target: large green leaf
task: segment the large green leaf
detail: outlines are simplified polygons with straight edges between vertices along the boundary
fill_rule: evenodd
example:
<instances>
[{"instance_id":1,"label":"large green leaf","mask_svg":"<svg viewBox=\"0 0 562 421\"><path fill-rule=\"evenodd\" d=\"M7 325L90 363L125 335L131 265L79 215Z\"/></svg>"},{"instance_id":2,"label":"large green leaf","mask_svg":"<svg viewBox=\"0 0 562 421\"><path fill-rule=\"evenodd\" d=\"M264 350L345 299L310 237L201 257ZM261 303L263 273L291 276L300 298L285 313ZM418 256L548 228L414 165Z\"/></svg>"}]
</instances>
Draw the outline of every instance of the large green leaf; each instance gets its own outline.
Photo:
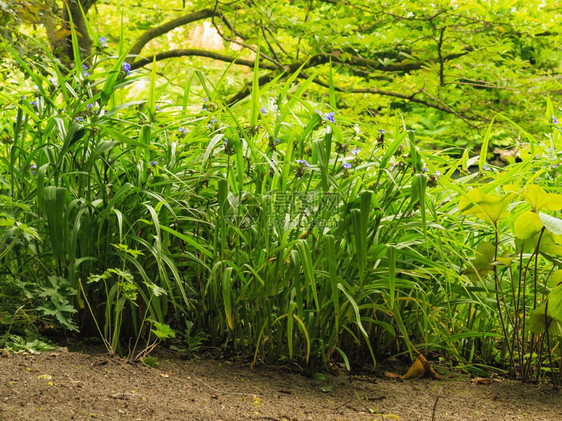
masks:
<instances>
[{"instance_id":1,"label":"large green leaf","mask_svg":"<svg viewBox=\"0 0 562 421\"><path fill-rule=\"evenodd\" d=\"M459 202L459 210L465 214L469 215L473 215L485 221L496 223L501 219L506 217L509 213L507 209L507 206L514 194L507 194L500 196L495 196L482 192L481 188L477 188L472 190L461 198Z\"/></svg>"},{"instance_id":2,"label":"large green leaf","mask_svg":"<svg viewBox=\"0 0 562 421\"><path fill-rule=\"evenodd\" d=\"M548 193L541 187L537 185L527 185L526 188L526 192L523 193L525 200L532 206L534 211L537 212L542 209L551 210L558 210L562 209L562 195L557 194L553 193Z\"/></svg>"},{"instance_id":3,"label":"large green leaf","mask_svg":"<svg viewBox=\"0 0 562 421\"><path fill-rule=\"evenodd\" d=\"M514 232L516 236L520 239L524 240L529 239L539 234L543 227L543 224L538 214L532 211L527 211L520 215L516 220L514 224Z\"/></svg>"}]
</instances>

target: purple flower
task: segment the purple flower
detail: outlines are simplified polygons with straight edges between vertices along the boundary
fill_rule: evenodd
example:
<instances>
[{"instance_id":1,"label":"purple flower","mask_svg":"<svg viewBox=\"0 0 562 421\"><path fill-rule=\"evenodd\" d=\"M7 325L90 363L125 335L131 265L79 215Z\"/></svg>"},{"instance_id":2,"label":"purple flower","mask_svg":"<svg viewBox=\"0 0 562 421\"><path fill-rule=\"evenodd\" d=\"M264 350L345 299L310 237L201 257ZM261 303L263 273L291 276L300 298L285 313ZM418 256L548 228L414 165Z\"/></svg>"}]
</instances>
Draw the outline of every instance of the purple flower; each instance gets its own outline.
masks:
<instances>
[{"instance_id":1,"label":"purple flower","mask_svg":"<svg viewBox=\"0 0 562 421\"><path fill-rule=\"evenodd\" d=\"M89 69L87 65L83 63L82 66L83 70L88 70Z\"/></svg>"},{"instance_id":2,"label":"purple flower","mask_svg":"<svg viewBox=\"0 0 562 421\"><path fill-rule=\"evenodd\" d=\"M488 165L486 164L484 164L483 169L485 171L489 171L490 169Z\"/></svg>"},{"instance_id":3,"label":"purple flower","mask_svg":"<svg viewBox=\"0 0 562 421\"><path fill-rule=\"evenodd\" d=\"M225 137L224 140L224 145L227 146L228 144L228 138Z\"/></svg>"},{"instance_id":4,"label":"purple flower","mask_svg":"<svg viewBox=\"0 0 562 421\"><path fill-rule=\"evenodd\" d=\"M274 142L276 145L280 143L280 139L276 138L274 141Z\"/></svg>"},{"instance_id":5,"label":"purple flower","mask_svg":"<svg viewBox=\"0 0 562 421\"><path fill-rule=\"evenodd\" d=\"M50 78L48 79L51 84L56 87L58 86L58 83L56 79L54 78Z\"/></svg>"},{"instance_id":6,"label":"purple flower","mask_svg":"<svg viewBox=\"0 0 562 421\"><path fill-rule=\"evenodd\" d=\"M87 106L87 110L90 111L93 107L94 105L92 103L88 103Z\"/></svg>"},{"instance_id":7,"label":"purple flower","mask_svg":"<svg viewBox=\"0 0 562 421\"><path fill-rule=\"evenodd\" d=\"M265 106L262 106L260 109L260 111L264 116L267 115L268 112Z\"/></svg>"},{"instance_id":8,"label":"purple flower","mask_svg":"<svg viewBox=\"0 0 562 421\"><path fill-rule=\"evenodd\" d=\"M435 171L435 176L438 177L442 174L441 173L440 171Z\"/></svg>"},{"instance_id":9,"label":"purple flower","mask_svg":"<svg viewBox=\"0 0 562 421\"><path fill-rule=\"evenodd\" d=\"M30 165L30 168L33 170L37 168L37 165L34 163Z\"/></svg>"},{"instance_id":10,"label":"purple flower","mask_svg":"<svg viewBox=\"0 0 562 421\"><path fill-rule=\"evenodd\" d=\"M378 133L385 134L386 132L386 131L382 129L377 130L380 132Z\"/></svg>"},{"instance_id":11,"label":"purple flower","mask_svg":"<svg viewBox=\"0 0 562 421\"><path fill-rule=\"evenodd\" d=\"M356 156L360 153L361 149L357 148L354 149L350 152L355 156Z\"/></svg>"},{"instance_id":12,"label":"purple flower","mask_svg":"<svg viewBox=\"0 0 562 421\"><path fill-rule=\"evenodd\" d=\"M301 159L294 161L298 164L299 164L303 165L307 167L310 167L310 164L306 161L308 160L299 160Z\"/></svg>"},{"instance_id":13,"label":"purple flower","mask_svg":"<svg viewBox=\"0 0 562 421\"><path fill-rule=\"evenodd\" d=\"M75 118L75 119L80 122L84 121L83 120L82 118L78 117Z\"/></svg>"},{"instance_id":14,"label":"purple flower","mask_svg":"<svg viewBox=\"0 0 562 421\"><path fill-rule=\"evenodd\" d=\"M335 123L335 121L334 117L335 113L333 112L328 112L330 113L326 113L325 116L327 120L333 123Z\"/></svg>"},{"instance_id":15,"label":"purple flower","mask_svg":"<svg viewBox=\"0 0 562 421\"><path fill-rule=\"evenodd\" d=\"M351 165L353 164L349 163L344 162L342 165L344 169L348 170L349 169L353 166Z\"/></svg>"},{"instance_id":16,"label":"purple flower","mask_svg":"<svg viewBox=\"0 0 562 421\"><path fill-rule=\"evenodd\" d=\"M154 167L158 165L158 163L157 162L153 160L151 163L152 166Z\"/></svg>"},{"instance_id":17,"label":"purple flower","mask_svg":"<svg viewBox=\"0 0 562 421\"><path fill-rule=\"evenodd\" d=\"M107 41L105 36L103 36L99 38L100 43L101 47L107 47Z\"/></svg>"},{"instance_id":18,"label":"purple flower","mask_svg":"<svg viewBox=\"0 0 562 421\"><path fill-rule=\"evenodd\" d=\"M188 132L187 128L181 127L180 126L179 131L180 133L184 135L186 135Z\"/></svg>"},{"instance_id":19,"label":"purple flower","mask_svg":"<svg viewBox=\"0 0 562 421\"><path fill-rule=\"evenodd\" d=\"M155 106L156 112L161 112L161 110L160 106L157 105Z\"/></svg>"},{"instance_id":20,"label":"purple flower","mask_svg":"<svg viewBox=\"0 0 562 421\"><path fill-rule=\"evenodd\" d=\"M26 96L25 98L25 95L22 95L21 98L21 100L25 100Z\"/></svg>"},{"instance_id":21,"label":"purple flower","mask_svg":"<svg viewBox=\"0 0 562 421\"><path fill-rule=\"evenodd\" d=\"M203 98L202 102L204 102L204 103L208 101L208 99L210 98L207 97Z\"/></svg>"},{"instance_id":22,"label":"purple flower","mask_svg":"<svg viewBox=\"0 0 562 421\"><path fill-rule=\"evenodd\" d=\"M129 63L125 62L122 63L122 69L128 77L130 75L131 67L131 65Z\"/></svg>"},{"instance_id":23,"label":"purple flower","mask_svg":"<svg viewBox=\"0 0 562 421\"><path fill-rule=\"evenodd\" d=\"M552 115L552 123L555 124L559 124L559 122L556 116Z\"/></svg>"},{"instance_id":24,"label":"purple flower","mask_svg":"<svg viewBox=\"0 0 562 421\"><path fill-rule=\"evenodd\" d=\"M212 123L216 123L217 121L218 120L214 117L209 121Z\"/></svg>"},{"instance_id":25,"label":"purple flower","mask_svg":"<svg viewBox=\"0 0 562 421\"><path fill-rule=\"evenodd\" d=\"M37 100L35 99L34 101L30 102L30 105L37 106Z\"/></svg>"}]
</instances>

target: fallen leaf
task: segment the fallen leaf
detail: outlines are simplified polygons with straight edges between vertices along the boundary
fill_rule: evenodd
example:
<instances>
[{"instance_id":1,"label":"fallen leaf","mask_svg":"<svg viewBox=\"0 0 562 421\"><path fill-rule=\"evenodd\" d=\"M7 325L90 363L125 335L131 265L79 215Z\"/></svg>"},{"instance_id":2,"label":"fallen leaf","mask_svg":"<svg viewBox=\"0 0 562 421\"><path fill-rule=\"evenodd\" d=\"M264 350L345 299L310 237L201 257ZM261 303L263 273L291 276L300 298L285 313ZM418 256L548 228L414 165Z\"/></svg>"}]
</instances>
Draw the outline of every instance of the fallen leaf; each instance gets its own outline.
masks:
<instances>
[{"instance_id":1,"label":"fallen leaf","mask_svg":"<svg viewBox=\"0 0 562 421\"><path fill-rule=\"evenodd\" d=\"M392 372L386 372L384 373L387 378L394 379L400 379L403 377L400 374Z\"/></svg>"},{"instance_id":2,"label":"fallen leaf","mask_svg":"<svg viewBox=\"0 0 562 421\"><path fill-rule=\"evenodd\" d=\"M423 378L428 378L437 379L437 373L433 369L429 363L422 354L418 354L418 356L406 374L402 376L402 380L407 380Z\"/></svg>"},{"instance_id":3,"label":"fallen leaf","mask_svg":"<svg viewBox=\"0 0 562 421\"><path fill-rule=\"evenodd\" d=\"M489 378L477 377L470 382L473 384L490 384L492 383L492 379Z\"/></svg>"}]
</instances>

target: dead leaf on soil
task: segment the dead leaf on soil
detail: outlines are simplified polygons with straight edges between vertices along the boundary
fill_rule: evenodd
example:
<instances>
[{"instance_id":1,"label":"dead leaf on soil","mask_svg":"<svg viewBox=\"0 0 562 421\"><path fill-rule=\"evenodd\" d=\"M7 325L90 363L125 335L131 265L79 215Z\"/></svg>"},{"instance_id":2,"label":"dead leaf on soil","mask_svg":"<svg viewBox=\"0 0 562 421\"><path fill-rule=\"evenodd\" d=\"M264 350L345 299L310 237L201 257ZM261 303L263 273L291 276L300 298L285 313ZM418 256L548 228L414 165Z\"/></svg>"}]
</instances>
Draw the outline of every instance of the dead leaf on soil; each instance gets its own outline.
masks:
<instances>
[{"instance_id":1,"label":"dead leaf on soil","mask_svg":"<svg viewBox=\"0 0 562 421\"><path fill-rule=\"evenodd\" d=\"M422 354L418 354L417 358L406 374L402 376L402 380L407 380L423 378L437 379L437 373L433 369L429 363Z\"/></svg>"},{"instance_id":2,"label":"dead leaf on soil","mask_svg":"<svg viewBox=\"0 0 562 421\"><path fill-rule=\"evenodd\" d=\"M402 376L400 374L393 372L386 372L384 373L387 378L394 379L402 379Z\"/></svg>"},{"instance_id":3,"label":"dead leaf on soil","mask_svg":"<svg viewBox=\"0 0 562 421\"><path fill-rule=\"evenodd\" d=\"M471 383L474 384L491 384L493 380L490 378L477 377L473 379L472 379Z\"/></svg>"}]
</instances>

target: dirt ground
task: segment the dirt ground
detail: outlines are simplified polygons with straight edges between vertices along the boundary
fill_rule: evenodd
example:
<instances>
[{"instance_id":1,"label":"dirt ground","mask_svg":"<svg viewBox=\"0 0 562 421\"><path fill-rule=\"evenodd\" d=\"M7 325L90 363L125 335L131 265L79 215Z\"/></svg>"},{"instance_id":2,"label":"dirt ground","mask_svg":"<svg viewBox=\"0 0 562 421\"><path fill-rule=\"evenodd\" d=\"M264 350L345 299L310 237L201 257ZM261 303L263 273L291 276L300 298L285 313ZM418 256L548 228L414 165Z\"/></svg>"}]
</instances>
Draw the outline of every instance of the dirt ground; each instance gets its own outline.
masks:
<instances>
[{"instance_id":1,"label":"dirt ground","mask_svg":"<svg viewBox=\"0 0 562 421\"><path fill-rule=\"evenodd\" d=\"M62 348L54 352L31 355L0 354L0 420L84 420L88 419L119 420L279 420L395 420L416 421L475 420L557 420L562 420L562 392L553 390L550 386L524 385L508 380L493 381L489 384L478 384L469 378L441 376L439 380L421 380L403 381L363 374L328 375L324 378L307 377L284 369L271 369L260 367L251 370L248 365L230 361L196 358L185 360L165 350L159 356L160 368L149 367L140 363L131 363L106 354L74 352Z\"/></svg>"}]
</instances>

